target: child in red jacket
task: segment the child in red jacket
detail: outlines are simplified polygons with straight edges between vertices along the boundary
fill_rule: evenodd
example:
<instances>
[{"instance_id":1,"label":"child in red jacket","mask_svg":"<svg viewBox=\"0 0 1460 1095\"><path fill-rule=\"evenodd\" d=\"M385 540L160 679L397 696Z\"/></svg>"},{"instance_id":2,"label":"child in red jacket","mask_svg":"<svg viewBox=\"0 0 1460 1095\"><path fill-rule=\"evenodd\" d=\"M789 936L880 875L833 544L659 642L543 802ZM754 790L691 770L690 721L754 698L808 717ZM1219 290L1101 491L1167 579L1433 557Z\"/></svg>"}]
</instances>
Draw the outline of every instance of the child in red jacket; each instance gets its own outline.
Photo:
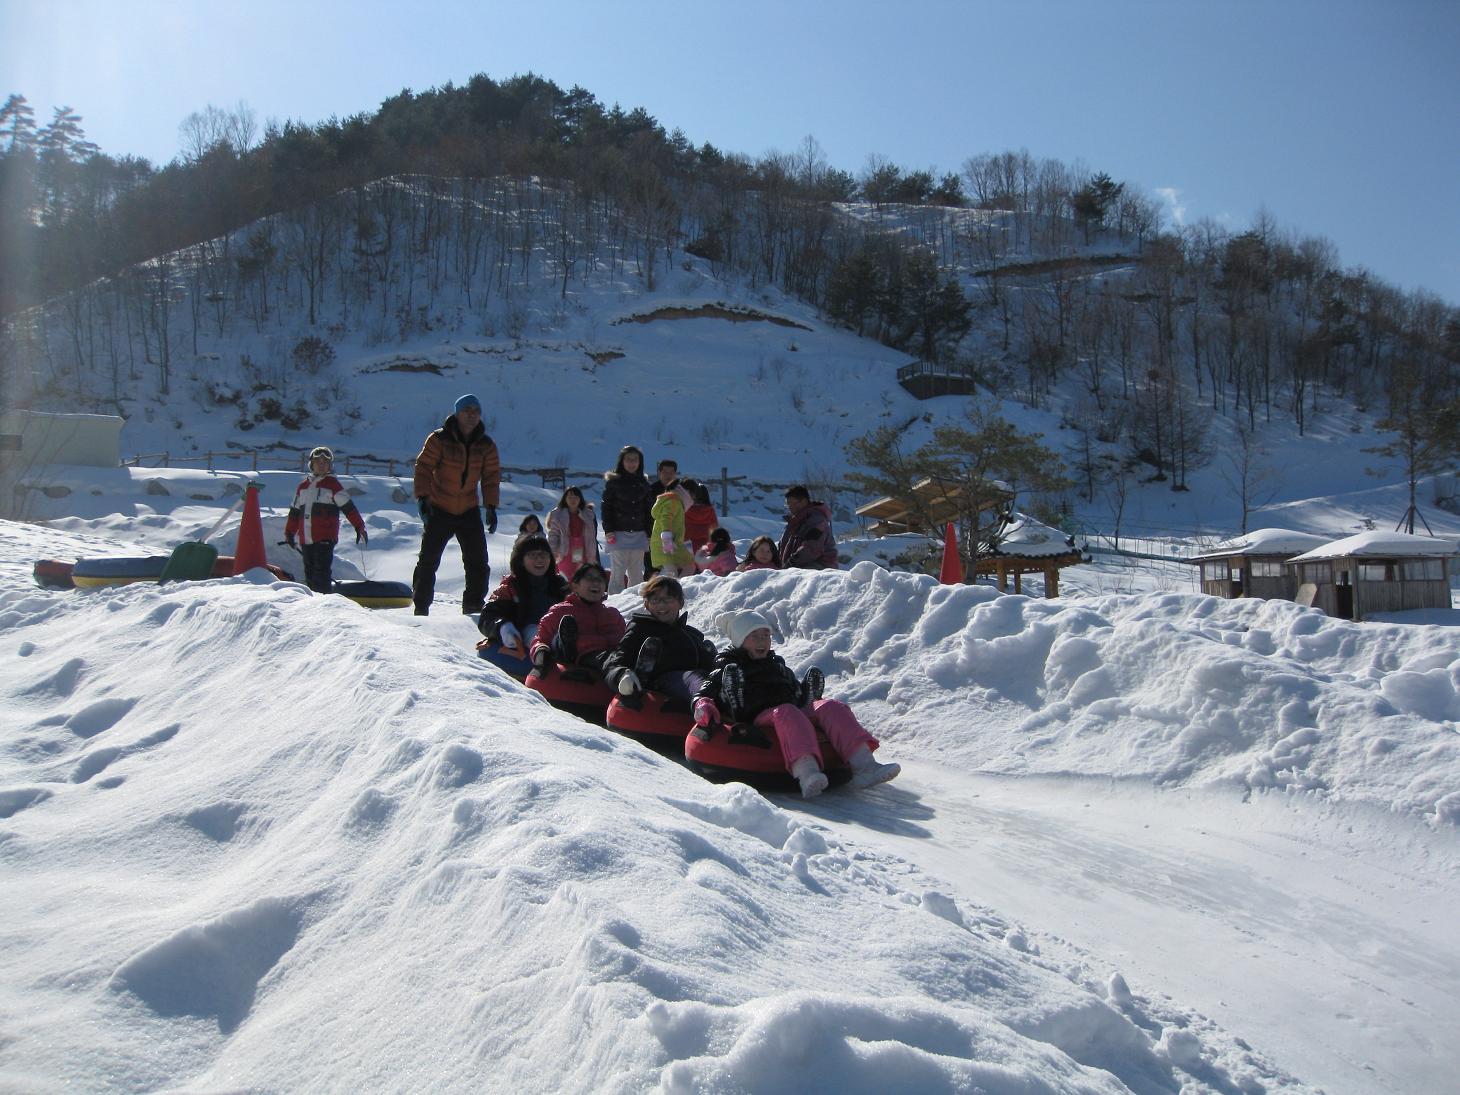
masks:
<instances>
[{"instance_id":1,"label":"child in red jacket","mask_svg":"<svg viewBox=\"0 0 1460 1095\"><path fill-rule=\"evenodd\" d=\"M307 586L318 593L332 593L332 563L334 548L339 536L339 517L343 513L355 530L357 543L364 544L368 538L362 517L350 497L332 471L332 450L321 445L311 451L309 460L310 474L298 485L286 519L285 538L290 547L300 551Z\"/></svg>"},{"instance_id":2,"label":"child in red jacket","mask_svg":"<svg viewBox=\"0 0 1460 1095\"><path fill-rule=\"evenodd\" d=\"M605 663L625 633L626 624L618 610L604 603L607 591L608 575L598 563L584 563L574 572L571 584L572 593L564 600L550 607L541 620L531 647L533 668L530 675L543 676L555 661L564 665L586 666L601 674Z\"/></svg>"},{"instance_id":3,"label":"child in red jacket","mask_svg":"<svg viewBox=\"0 0 1460 1095\"><path fill-rule=\"evenodd\" d=\"M690 494L693 503L685 511L684 517L685 527L685 538L688 542L692 553L700 552L708 543L711 533L719 524L718 518L712 505L709 491L706 486L692 479L684 479L683 484Z\"/></svg>"}]
</instances>

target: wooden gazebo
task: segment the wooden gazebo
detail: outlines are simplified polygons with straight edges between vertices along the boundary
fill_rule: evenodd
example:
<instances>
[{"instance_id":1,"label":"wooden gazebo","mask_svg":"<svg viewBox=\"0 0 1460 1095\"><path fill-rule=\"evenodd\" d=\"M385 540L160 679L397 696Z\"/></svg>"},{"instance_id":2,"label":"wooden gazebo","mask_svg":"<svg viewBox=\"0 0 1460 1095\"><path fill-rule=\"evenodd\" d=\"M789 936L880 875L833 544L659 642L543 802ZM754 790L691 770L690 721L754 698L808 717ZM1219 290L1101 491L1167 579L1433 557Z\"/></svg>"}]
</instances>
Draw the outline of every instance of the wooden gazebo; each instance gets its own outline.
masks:
<instances>
[{"instance_id":1,"label":"wooden gazebo","mask_svg":"<svg viewBox=\"0 0 1460 1095\"><path fill-rule=\"evenodd\" d=\"M1046 598L1054 598L1059 596L1059 572L1062 568L1085 562L1084 556L1075 546L1073 537L1022 514L1015 514L1003 528L988 552L975 559L972 570L977 575L996 575L999 590L1007 591L1011 576L1013 580L1013 592L1022 594L1022 576L1029 574L1043 575Z\"/></svg>"}]
</instances>

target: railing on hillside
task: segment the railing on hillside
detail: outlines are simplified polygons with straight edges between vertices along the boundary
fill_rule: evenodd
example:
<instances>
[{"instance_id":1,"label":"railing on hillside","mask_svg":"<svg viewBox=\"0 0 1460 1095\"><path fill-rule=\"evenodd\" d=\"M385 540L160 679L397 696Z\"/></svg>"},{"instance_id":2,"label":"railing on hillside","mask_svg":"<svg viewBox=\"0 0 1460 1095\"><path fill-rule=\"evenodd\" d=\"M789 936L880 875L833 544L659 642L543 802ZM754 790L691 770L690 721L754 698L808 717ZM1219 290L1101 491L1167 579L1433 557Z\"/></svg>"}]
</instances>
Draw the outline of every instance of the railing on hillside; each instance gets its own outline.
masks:
<instances>
[{"instance_id":1,"label":"railing on hillside","mask_svg":"<svg viewBox=\"0 0 1460 1095\"><path fill-rule=\"evenodd\" d=\"M261 470L307 471L308 453L303 451L296 454L228 450L190 454L158 453L138 454L122 461L122 467L202 467L210 472L247 464L247 470L256 473ZM536 477L542 487L563 490L570 484L587 486L601 481L604 471L578 469L556 466L524 466L502 465L503 481L512 482L515 476ZM697 480L720 494L719 513L729 513L729 487L764 493L779 493L793 485L792 481L763 481L744 475L731 475L728 467L722 466L718 477L700 475ZM336 454L335 468L346 475L381 474L392 477L413 475L414 458L385 458ZM833 494L854 492L848 484L825 484L818 488Z\"/></svg>"},{"instance_id":2,"label":"railing on hillside","mask_svg":"<svg viewBox=\"0 0 1460 1095\"><path fill-rule=\"evenodd\" d=\"M978 372L977 367L968 363L943 364L920 360L898 368L896 376L899 384L917 399L925 399L943 395L962 394L973 394L977 391Z\"/></svg>"}]
</instances>

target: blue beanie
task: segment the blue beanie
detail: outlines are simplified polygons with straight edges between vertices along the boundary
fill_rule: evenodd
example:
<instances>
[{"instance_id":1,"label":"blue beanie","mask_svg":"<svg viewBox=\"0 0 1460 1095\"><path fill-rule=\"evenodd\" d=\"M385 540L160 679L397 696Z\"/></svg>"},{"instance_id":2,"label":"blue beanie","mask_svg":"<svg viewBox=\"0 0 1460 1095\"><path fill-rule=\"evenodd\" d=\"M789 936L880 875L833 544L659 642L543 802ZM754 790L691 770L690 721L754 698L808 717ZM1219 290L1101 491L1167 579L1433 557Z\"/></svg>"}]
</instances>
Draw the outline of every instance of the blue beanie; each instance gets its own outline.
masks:
<instances>
[{"instance_id":1,"label":"blue beanie","mask_svg":"<svg viewBox=\"0 0 1460 1095\"><path fill-rule=\"evenodd\" d=\"M472 394L464 394L456 400L454 408L457 413L468 407L474 407L481 411L481 404L478 398Z\"/></svg>"}]
</instances>

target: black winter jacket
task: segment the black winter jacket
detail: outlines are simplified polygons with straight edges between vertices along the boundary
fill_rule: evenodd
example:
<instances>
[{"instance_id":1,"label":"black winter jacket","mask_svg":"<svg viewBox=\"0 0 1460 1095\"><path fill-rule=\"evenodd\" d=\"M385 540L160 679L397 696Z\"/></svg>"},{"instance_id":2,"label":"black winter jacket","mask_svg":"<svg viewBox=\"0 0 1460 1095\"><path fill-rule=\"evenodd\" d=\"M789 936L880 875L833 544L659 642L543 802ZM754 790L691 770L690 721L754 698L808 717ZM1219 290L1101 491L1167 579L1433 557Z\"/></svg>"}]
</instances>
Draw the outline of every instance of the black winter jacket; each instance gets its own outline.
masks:
<instances>
[{"instance_id":1,"label":"black winter jacket","mask_svg":"<svg viewBox=\"0 0 1460 1095\"><path fill-rule=\"evenodd\" d=\"M479 617L478 626L482 634L490 640L500 642L500 627L509 621L521 633L528 627L538 623L549 607L565 599L571 591L568 583L557 571L550 571L537 580L526 574L510 574L503 578L486 602Z\"/></svg>"},{"instance_id":2,"label":"black winter jacket","mask_svg":"<svg viewBox=\"0 0 1460 1095\"><path fill-rule=\"evenodd\" d=\"M794 673L781 657L773 651L761 659L752 658L743 648L735 647L723 651L716 656L713 669L706 683L697 693L697 697L707 697L715 702L726 720L748 722L764 711L786 703L801 705L803 699L801 686ZM743 707L730 711L728 698L722 698L721 687L724 667L732 663L740 667L744 682Z\"/></svg>"},{"instance_id":3,"label":"black winter jacket","mask_svg":"<svg viewBox=\"0 0 1460 1095\"><path fill-rule=\"evenodd\" d=\"M610 472L605 475L600 514L602 528L605 533L626 532L642 532L647 535L651 532L653 524L651 508L657 493L657 482L653 486L642 472L634 474Z\"/></svg>"},{"instance_id":4,"label":"black winter jacket","mask_svg":"<svg viewBox=\"0 0 1460 1095\"><path fill-rule=\"evenodd\" d=\"M661 649L654 667L654 676L677 671L707 673L713 668L715 659L713 647L700 631L687 623L687 614L681 614L676 621L663 624L642 608L629 615L625 635L607 661L604 671L605 681L615 686L622 673L632 670L644 642L652 636L661 639ZM649 687L649 681L640 681L642 687Z\"/></svg>"}]
</instances>

